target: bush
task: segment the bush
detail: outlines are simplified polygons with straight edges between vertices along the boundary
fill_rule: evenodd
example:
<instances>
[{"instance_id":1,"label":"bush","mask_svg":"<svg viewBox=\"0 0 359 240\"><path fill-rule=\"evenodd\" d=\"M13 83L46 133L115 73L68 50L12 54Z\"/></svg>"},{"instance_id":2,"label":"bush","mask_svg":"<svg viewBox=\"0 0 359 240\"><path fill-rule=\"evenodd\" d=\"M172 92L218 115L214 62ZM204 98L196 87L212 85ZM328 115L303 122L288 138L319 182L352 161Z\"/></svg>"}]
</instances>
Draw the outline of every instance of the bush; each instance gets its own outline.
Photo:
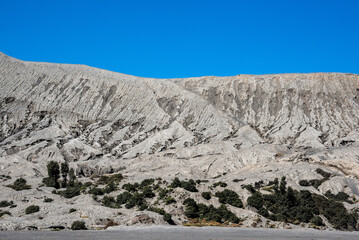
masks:
<instances>
[{"instance_id":1,"label":"bush","mask_svg":"<svg viewBox=\"0 0 359 240\"><path fill-rule=\"evenodd\" d=\"M126 183L128 184L124 184L122 187L122 189L124 189L130 192L137 192L138 190L139 184L137 183L132 184L130 183Z\"/></svg>"},{"instance_id":2,"label":"bush","mask_svg":"<svg viewBox=\"0 0 359 240\"><path fill-rule=\"evenodd\" d=\"M87 230L87 229L86 225L84 221L76 221L72 223L71 228L73 230Z\"/></svg>"},{"instance_id":3,"label":"bush","mask_svg":"<svg viewBox=\"0 0 359 240\"><path fill-rule=\"evenodd\" d=\"M58 180L60 177L60 170L59 163L54 161L50 161L47 165L48 177L43 179L43 183L48 187L53 187L57 189L60 187Z\"/></svg>"},{"instance_id":4,"label":"bush","mask_svg":"<svg viewBox=\"0 0 359 240\"><path fill-rule=\"evenodd\" d=\"M328 179L331 177L331 173L329 173L319 168L317 168L316 171L317 173L323 176L323 178L327 180Z\"/></svg>"},{"instance_id":5,"label":"bush","mask_svg":"<svg viewBox=\"0 0 359 240\"><path fill-rule=\"evenodd\" d=\"M103 190L104 193L110 193L116 190L117 190L117 188L114 182L112 180L111 182L107 184L107 185Z\"/></svg>"},{"instance_id":6,"label":"bush","mask_svg":"<svg viewBox=\"0 0 359 240\"><path fill-rule=\"evenodd\" d=\"M157 213L161 215L165 215L166 213L164 209L160 208L152 207L150 207L146 210L151 211Z\"/></svg>"},{"instance_id":7,"label":"bush","mask_svg":"<svg viewBox=\"0 0 359 240\"><path fill-rule=\"evenodd\" d=\"M330 190L328 190L325 194L326 197L330 199L336 200L337 201L341 201L341 202L345 201L352 204L353 202L347 198L349 198L349 195L344 192L338 192L336 195L332 194Z\"/></svg>"},{"instance_id":8,"label":"bush","mask_svg":"<svg viewBox=\"0 0 359 240\"><path fill-rule=\"evenodd\" d=\"M182 187L181 181L176 177L176 179L175 177L169 187L173 188Z\"/></svg>"},{"instance_id":9,"label":"bush","mask_svg":"<svg viewBox=\"0 0 359 240\"><path fill-rule=\"evenodd\" d=\"M172 219L170 214L166 213L163 215L164 222L165 221L171 225L175 225L174 221Z\"/></svg>"},{"instance_id":10,"label":"bush","mask_svg":"<svg viewBox=\"0 0 359 240\"><path fill-rule=\"evenodd\" d=\"M142 193L145 198L151 198L155 197L155 195L150 187L146 186L145 188L144 186Z\"/></svg>"},{"instance_id":11,"label":"bush","mask_svg":"<svg viewBox=\"0 0 359 240\"><path fill-rule=\"evenodd\" d=\"M69 171L69 166L67 162L63 162L62 164L61 162L61 171L60 169L62 177L63 178L62 187L66 187L67 185L67 178Z\"/></svg>"},{"instance_id":12,"label":"bush","mask_svg":"<svg viewBox=\"0 0 359 240\"><path fill-rule=\"evenodd\" d=\"M310 221L311 223L317 226L322 226L324 225L321 217L317 216L313 217Z\"/></svg>"},{"instance_id":13,"label":"bush","mask_svg":"<svg viewBox=\"0 0 359 240\"><path fill-rule=\"evenodd\" d=\"M208 200L212 199L211 198L211 193L209 192L202 192L201 196L205 199Z\"/></svg>"},{"instance_id":14,"label":"bush","mask_svg":"<svg viewBox=\"0 0 359 240\"><path fill-rule=\"evenodd\" d=\"M243 188L251 192L251 193L255 193L256 191L254 187L252 185L248 184L249 185L244 185Z\"/></svg>"},{"instance_id":15,"label":"bush","mask_svg":"<svg viewBox=\"0 0 359 240\"><path fill-rule=\"evenodd\" d=\"M260 209L262 209L264 205L264 200L262 196L263 195L257 192L255 192L252 196L248 197L247 202L248 205L253 207L259 210Z\"/></svg>"},{"instance_id":16,"label":"bush","mask_svg":"<svg viewBox=\"0 0 359 240\"><path fill-rule=\"evenodd\" d=\"M39 212L40 208L39 206L35 205L31 205L25 209L25 214L31 214L37 212Z\"/></svg>"},{"instance_id":17,"label":"bush","mask_svg":"<svg viewBox=\"0 0 359 240\"><path fill-rule=\"evenodd\" d=\"M170 195L168 198L167 196L164 200L164 201L166 204L167 205L178 202L172 197Z\"/></svg>"},{"instance_id":18,"label":"bush","mask_svg":"<svg viewBox=\"0 0 359 240\"><path fill-rule=\"evenodd\" d=\"M119 174L115 174L108 176L102 175L97 182L97 184L101 184L100 185L104 184L108 184L112 182L116 184L117 184L121 181L122 181L124 177L123 176L122 174L118 173Z\"/></svg>"},{"instance_id":19,"label":"bush","mask_svg":"<svg viewBox=\"0 0 359 240\"><path fill-rule=\"evenodd\" d=\"M145 202L143 194L137 193L135 193L132 195L131 196L126 194L125 196L122 195L121 194L117 197L117 202L123 204L124 199L120 199L123 197L127 198L128 196L128 201L126 198L126 203L125 207L128 209L130 209L136 206L137 206L144 210L145 209L147 208L146 202ZM120 195L122 196L120 197L119 197Z\"/></svg>"},{"instance_id":20,"label":"bush","mask_svg":"<svg viewBox=\"0 0 359 240\"><path fill-rule=\"evenodd\" d=\"M15 180L13 184L11 185L7 185L7 187L11 188L17 191L25 190L30 189L31 189L31 186L26 184L28 182L24 179L22 178L18 178L20 179Z\"/></svg>"},{"instance_id":21,"label":"bush","mask_svg":"<svg viewBox=\"0 0 359 240\"><path fill-rule=\"evenodd\" d=\"M219 198L219 202L223 204L227 204L226 203L236 207L241 208L243 207L243 203L242 202L240 198L239 200L239 195L235 192L231 190L226 189L221 192L216 192L215 196Z\"/></svg>"},{"instance_id":22,"label":"bush","mask_svg":"<svg viewBox=\"0 0 359 240\"><path fill-rule=\"evenodd\" d=\"M155 179L151 178L149 179L145 179L141 182L140 186L141 188L152 185L154 183Z\"/></svg>"},{"instance_id":23,"label":"bush","mask_svg":"<svg viewBox=\"0 0 359 240\"><path fill-rule=\"evenodd\" d=\"M57 193L64 197L67 198L72 198L81 194L81 183L78 183L73 186L68 186L64 191L60 191Z\"/></svg>"},{"instance_id":24,"label":"bush","mask_svg":"<svg viewBox=\"0 0 359 240\"><path fill-rule=\"evenodd\" d=\"M0 210L0 218L6 214L10 216L11 216L11 213L8 211L4 211Z\"/></svg>"},{"instance_id":25,"label":"bush","mask_svg":"<svg viewBox=\"0 0 359 240\"><path fill-rule=\"evenodd\" d=\"M118 204L121 205L126 203L132 198L132 194L128 192L125 192L120 194L116 197L118 198L116 199Z\"/></svg>"},{"instance_id":26,"label":"bush","mask_svg":"<svg viewBox=\"0 0 359 240\"><path fill-rule=\"evenodd\" d=\"M167 195L169 192L169 190L165 189L160 189L159 193L159 197L160 199L164 199Z\"/></svg>"},{"instance_id":27,"label":"bush","mask_svg":"<svg viewBox=\"0 0 359 240\"><path fill-rule=\"evenodd\" d=\"M222 204L220 207L216 208L212 205L208 206L204 204L197 204L193 199L189 198L187 198L183 203L186 207L185 211L185 215L186 217L191 219L196 218L205 219L208 221L213 221L221 223L226 222L239 223L240 220L236 215L226 208L226 206Z\"/></svg>"},{"instance_id":28,"label":"bush","mask_svg":"<svg viewBox=\"0 0 359 240\"><path fill-rule=\"evenodd\" d=\"M312 186L311 185L308 180L300 180L299 183L300 186L306 186L304 187L308 186Z\"/></svg>"},{"instance_id":29,"label":"bush","mask_svg":"<svg viewBox=\"0 0 359 240\"><path fill-rule=\"evenodd\" d=\"M262 194L256 191L247 201L248 205L256 208L261 215L274 221L291 222L289 223L299 222L312 223L318 226L323 223L317 215L321 214L325 216L334 228L342 230L356 230L357 216L355 212L351 213L347 211L343 204L330 198L333 194L327 193L329 200L323 196L317 195L306 190L298 192L290 187L285 187L285 178L281 184L280 189L271 194ZM347 197L342 194L341 195L342 198Z\"/></svg>"},{"instance_id":30,"label":"bush","mask_svg":"<svg viewBox=\"0 0 359 240\"><path fill-rule=\"evenodd\" d=\"M198 190L197 190L195 181L192 179L188 180L190 181L182 181L181 183L181 187L186 190L192 192L198 192Z\"/></svg>"},{"instance_id":31,"label":"bush","mask_svg":"<svg viewBox=\"0 0 359 240\"><path fill-rule=\"evenodd\" d=\"M91 189L87 192L90 194L97 195L95 196L100 195L104 195L104 190L100 188L95 187Z\"/></svg>"},{"instance_id":32,"label":"bush","mask_svg":"<svg viewBox=\"0 0 359 240\"><path fill-rule=\"evenodd\" d=\"M9 201L1 201L0 204L0 208L8 207L9 206L13 205L13 201L7 202Z\"/></svg>"},{"instance_id":33,"label":"bush","mask_svg":"<svg viewBox=\"0 0 359 240\"><path fill-rule=\"evenodd\" d=\"M54 199L45 197L44 202L52 202L53 200Z\"/></svg>"},{"instance_id":34,"label":"bush","mask_svg":"<svg viewBox=\"0 0 359 240\"><path fill-rule=\"evenodd\" d=\"M259 180L261 181L255 182L255 184L254 188L256 189L260 189L261 188L263 184L263 180Z\"/></svg>"},{"instance_id":35,"label":"bush","mask_svg":"<svg viewBox=\"0 0 359 240\"><path fill-rule=\"evenodd\" d=\"M71 208L69 211L69 214L77 211L75 208Z\"/></svg>"},{"instance_id":36,"label":"bush","mask_svg":"<svg viewBox=\"0 0 359 240\"><path fill-rule=\"evenodd\" d=\"M220 182L222 181L218 182L217 182L212 185L214 187L215 187L219 186L224 188L228 186L227 185L225 182Z\"/></svg>"},{"instance_id":37,"label":"bush","mask_svg":"<svg viewBox=\"0 0 359 240\"><path fill-rule=\"evenodd\" d=\"M114 208L118 208L119 206L120 205L116 203L118 202L113 198L115 197L108 196L104 196L102 200L102 204L107 207Z\"/></svg>"}]
</instances>

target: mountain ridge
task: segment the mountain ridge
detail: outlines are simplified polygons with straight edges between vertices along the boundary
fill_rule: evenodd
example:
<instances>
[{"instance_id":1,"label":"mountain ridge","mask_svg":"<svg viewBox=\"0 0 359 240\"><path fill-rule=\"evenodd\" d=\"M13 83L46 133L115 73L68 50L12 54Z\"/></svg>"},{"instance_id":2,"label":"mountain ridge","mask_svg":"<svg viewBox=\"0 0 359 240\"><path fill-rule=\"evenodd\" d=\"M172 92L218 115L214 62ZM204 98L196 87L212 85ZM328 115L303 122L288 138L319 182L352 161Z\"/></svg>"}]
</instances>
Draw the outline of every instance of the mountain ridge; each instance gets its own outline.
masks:
<instances>
[{"instance_id":1,"label":"mountain ridge","mask_svg":"<svg viewBox=\"0 0 359 240\"><path fill-rule=\"evenodd\" d=\"M190 78L159 79L138 77L99 69L83 65L25 62L0 54L0 167L4 175L14 178L24 177L33 185L39 185L47 175L46 164L51 161L68 163L76 172L77 177L84 183L90 176L112 174L118 171L126 177L126 181L141 181L147 178L162 178L170 181L173 177L205 179L212 183L223 180L233 189L239 192L243 200L248 199L249 193L231 180L243 179L242 185L272 180L276 177L286 176L289 185L298 190L307 189L297 184L301 180L318 178L317 168L323 168L334 176L324 182L317 188L311 187L311 191L319 194L344 192L359 197L359 74L333 73L241 75L229 77L210 76ZM110 216L115 210L108 209L86 195L75 196L78 208L95 216L87 222L93 224L100 218L104 218L103 211ZM1 227L5 229L23 228L26 224L21 222L19 209L14 218L6 219ZM0 186L0 191L5 193L15 201L19 201L21 195L5 186L9 180L3 180ZM52 192L43 186L40 191L29 190L27 196L35 202L34 195L39 197ZM135 213L130 209L117 220L127 224ZM171 206L164 205L165 210L178 214L178 223L184 220L183 213ZM68 202L59 196L52 194L60 208L68 208ZM254 217L256 213L249 209L235 210L237 214ZM67 225L74 217L65 214L61 223ZM154 215L158 224L164 224ZM43 227L44 223L32 220ZM198 201L201 196L193 195ZM81 206L84 201L89 206Z\"/></svg>"}]
</instances>

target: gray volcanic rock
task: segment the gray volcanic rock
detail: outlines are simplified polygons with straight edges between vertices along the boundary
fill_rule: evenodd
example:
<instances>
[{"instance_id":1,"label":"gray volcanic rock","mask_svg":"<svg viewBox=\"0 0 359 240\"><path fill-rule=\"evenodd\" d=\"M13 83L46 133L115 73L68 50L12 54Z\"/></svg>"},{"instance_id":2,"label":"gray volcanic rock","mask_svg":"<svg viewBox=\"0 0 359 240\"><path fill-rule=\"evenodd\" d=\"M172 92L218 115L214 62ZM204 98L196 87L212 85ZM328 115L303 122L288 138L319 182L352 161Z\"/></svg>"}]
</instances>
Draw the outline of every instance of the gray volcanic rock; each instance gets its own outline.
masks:
<instances>
[{"instance_id":1,"label":"gray volcanic rock","mask_svg":"<svg viewBox=\"0 0 359 240\"><path fill-rule=\"evenodd\" d=\"M230 77L203 77L180 79L154 79L137 77L79 65L26 62L15 59L0 53L0 172L13 178L24 177L33 185L40 184L42 178L47 176L46 165L48 161L69 162L84 182L90 175L120 172L127 177L126 181L138 181L152 176L170 180L175 176L182 178L209 179L209 184L216 180L231 181L236 178L243 178L243 185L260 180L270 180L276 177L287 176L288 184L297 189L303 189L298 184L298 180L320 178L315 169L320 167L336 176L320 186L319 190L312 187L311 191L324 194L328 189L335 193L342 191L359 198L359 75L334 73L250 75L241 75ZM112 218L121 223L142 222L130 220L139 215L126 209L120 217L115 210L106 208L84 195L66 201L45 187L18 192L4 186L11 180L0 180L1 200L22 200L25 196L32 203L48 194L57 199L47 210L51 224L55 225L54 216L64 215L57 221L69 227L71 222L84 214L90 214L92 218L85 218L88 224L97 225L99 218ZM31 224L45 228L49 225L28 216L28 222L20 220L23 209L16 208L12 216L0 221L0 229L22 229ZM76 215L66 215L68 204L73 204L83 209ZM147 213L155 224L165 224L155 213ZM238 185L233 184L232 188L243 194L244 200L249 194ZM184 218L179 210L166 206L168 211L178 214L177 222ZM242 210L241 216L257 216L251 209Z\"/></svg>"}]
</instances>

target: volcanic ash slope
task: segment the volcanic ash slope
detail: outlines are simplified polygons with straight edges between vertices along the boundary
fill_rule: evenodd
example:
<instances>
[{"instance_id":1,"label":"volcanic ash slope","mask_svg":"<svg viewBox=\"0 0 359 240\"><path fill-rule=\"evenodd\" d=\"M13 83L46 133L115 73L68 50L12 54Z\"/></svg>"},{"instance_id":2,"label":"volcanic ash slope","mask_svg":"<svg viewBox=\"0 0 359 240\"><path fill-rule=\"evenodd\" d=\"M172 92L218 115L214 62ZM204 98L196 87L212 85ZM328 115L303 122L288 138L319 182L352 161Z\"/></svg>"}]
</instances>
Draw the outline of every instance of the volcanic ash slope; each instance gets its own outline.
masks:
<instances>
[{"instance_id":1,"label":"volcanic ash slope","mask_svg":"<svg viewBox=\"0 0 359 240\"><path fill-rule=\"evenodd\" d=\"M244 202L250 193L240 186L262 180L266 182L285 175L289 186L297 190L306 189L318 194L344 192L359 200L359 75L334 73L255 75L240 75L232 77L203 77L180 79L154 79L137 77L79 65L26 62L15 59L0 53L0 167L2 176L0 180L0 200L13 201L18 207L9 208L12 216L4 215L0 221L0 229L25 229L32 225L40 229L55 225L70 226L74 220L84 220L89 228L104 225L104 219L113 219L121 224L134 224L147 222L141 218L149 216L147 223L166 224L157 213L123 208L117 209L107 208L87 194L68 199L52 193L53 188L45 187L40 183L47 174L46 164L50 161L67 162L76 170L77 177L81 182L91 181L89 176L119 173L126 177L117 188L127 182L139 182L148 178L161 178L171 183L172 178L209 180L197 187L201 191L206 191L215 182L226 182L229 189L236 191ZM299 186L299 180L320 179L318 167L330 173L331 177L317 188ZM163 204L163 208L172 215L176 224L186 221L182 206ZM235 209L229 206L240 218L248 217L244 224L251 225L251 219L258 216L254 208ZM214 196L210 201L204 200L199 193L189 193L182 189L175 189L174 195L187 195L200 202L220 205ZM33 189L20 191L5 187L22 176ZM24 209L32 204L40 206L40 212L30 215L24 215ZM55 199L50 203L43 202L45 196ZM345 204L348 209L359 206L355 204ZM69 208L75 208L76 212L69 214ZM113 197L123 190L118 190Z\"/></svg>"}]
</instances>

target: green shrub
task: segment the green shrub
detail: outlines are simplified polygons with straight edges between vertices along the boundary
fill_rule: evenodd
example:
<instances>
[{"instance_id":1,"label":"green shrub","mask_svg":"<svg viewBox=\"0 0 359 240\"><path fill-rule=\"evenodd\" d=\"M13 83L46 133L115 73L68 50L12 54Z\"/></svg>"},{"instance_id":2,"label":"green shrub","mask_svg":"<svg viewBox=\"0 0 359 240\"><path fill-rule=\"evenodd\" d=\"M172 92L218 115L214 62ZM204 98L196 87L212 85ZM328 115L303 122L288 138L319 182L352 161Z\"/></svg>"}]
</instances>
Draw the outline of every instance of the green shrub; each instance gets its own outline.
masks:
<instances>
[{"instance_id":1,"label":"green shrub","mask_svg":"<svg viewBox=\"0 0 359 240\"><path fill-rule=\"evenodd\" d=\"M197 190L195 181L192 179L188 180L190 181L181 181L181 187L186 190L192 192L198 192L198 190Z\"/></svg>"},{"instance_id":2,"label":"green shrub","mask_svg":"<svg viewBox=\"0 0 359 240\"><path fill-rule=\"evenodd\" d=\"M15 180L13 184L11 185L7 185L7 187L11 188L17 191L26 190L31 189L31 186L26 184L28 182L24 179L22 178L18 178L20 179Z\"/></svg>"},{"instance_id":3,"label":"green shrub","mask_svg":"<svg viewBox=\"0 0 359 240\"><path fill-rule=\"evenodd\" d=\"M226 189L221 192L216 192L215 196L219 198L219 202L223 204L227 204L226 203L236 207L241 208L243 207L243 203L242 202L240 198L239 200L239 195L235 192L231 190Z\"/></svg>"},{"instance_id":4,"label":"green shrub","mask_svg":"<svg viewBox=\"0 0 359 240\"><path fill-rule=\"evenodd\" d=\"M311 185L308 180L300 180L299 183L300 186L306 186L304 187L308 186L312 186Z\"/></svg>"},{"instance_id":5,"label":"green shrub","mask_svg":"<svg viewBox=\"0 0 359 240\"><path fill-rule=\"evenodd\" d=\"M9 201L1 201L0 204L0 208L8 207L9 206L13 205L13 201L7 202Z\"/></svg>"},{"instance_id":6,"label":"green shrub","mask_svg":"<svg viewBox=\"0 0 359 240\"><path fill-rule=\"evenodd\" d=\"M11 216L11 213L8 211L4 211L0 210L0 218L5 215L7 215Z\"/></svg>"},{"instance_id":7,"label":"green shrub","mask_svg":"<svg viewBox=\"0 0 359 240\"><path fill-rule=\"evenodd\" d=\"M317 216L314 216L310 221L311 223L317 226L322 226L324 225L321 217Z\"/></svg>"},{"instance_id":8,"label":"green shrub","mask_svg":"<svg viewBox=\"0 0 359 240\"><path fill-rule=\"evenodd\" d=\"M209 192L202 192L201 196L205 199L208 200L212 199L211 198L211 193Z\"/></svg>"},{"instance_id":9,"label":"green shrub","mask_svg":"<svg viewBox=\"0 0 359 240\"><path fill-rule=\"evenodd\" d=\"M132 198L132 194L128 192L125 192L120 194L116 197L118 198L116 199L118 204L121 205L126 203Z\"/></svg>"},{"instance_id":10,"label":"green shrub","mask_svg":"<svg viewBox=\"0 0 359 240\"><path fill-rule=\"evenodd\" d=\"M164 221L165 221L171 225L175 225L174 221L172 219L170 214L169 213L165 213L163 216Z\"/></svg>"},{"instance_id":11,"label":"green shrub","mask_svg":"<svg viewBox=\"0 0 359 240\"><path fill-rule=\"evenodd\" d=\"M247 185L243 185L242 187L247 190L251 192L251 193L255 193L256 191L254 187L252 185L248 184Z\"/></svg>"},{"instance_id":12,"label":"green shrub","mask_svg":"<svg viewBox=\"0 0 359 240\"><path fill-rule=\"evenodd\" d=\"M71 208L69 211L69 214L77 211L75 208Z\"/></svg>"},{"instance_id":13,"label":"green shrub","mask_svg":"<svg viewBox=\"0 0 359 240\"><path fill-rule=\"evenodd\" d=\"M341 202L345 201L351 204L353 204L353 202L347 198L349 198L349 195L344 192L338 192L336 195L332 194L330 190L328 190L325 194L326 197L330 199L336 200L337 201L341 201Z\"/></svg>"},{"instance_id":14,"label":"green shrub","mask_svg":"<svg viewBox=\"0 0 359 240\"><path fill-rule=\"evenodd\" d=\"M176 176L176 179L175 177L169 187L173 188L182 187L181 182Z\"/></svg>"},{"instance_id":15,"label":"green shrub","mask_svg":"<svg viewBox=\"0 0 359 240\"><path fill-rule=\"evenodd\" d=\"M186 207L185 211L185 215L186 217L191 219L196 218L205 219L208 221L213 221L221 223L228 221L229 222L235 223L239 223L240 220L236 215L226 208L226 206L222 204L220 207L216 208L212 205L208 206L204 204L197 204L193 199L189 198L187 198L183 203Z\"/></svg>"},{"instance_id":16,"label":"green shrub","mask_svg":"<svg viewBox=\"0 0 359 240\"><path fill-rule=\"evenodd\" d=\"M101 188L95 187L91 189L87 192L90 194L97 195L95 196L100 195L104 195L104 190Z\"/></svg>"},{"instance_id":17,"label":"green shrub","mask_svg":"<svg viewBox=\"0 0 359 240\"><path fill-rule=\"evenodd\" d=\"M72 223L71 228L73 230L87 230L87 229L86 225L84 221L76 221Z\"/></svg>"},{"instance_id":18,"label":"green shrub","mask_svg":"<svg viewBox=\"0 0 359 240\"><path fill-rule=\"evenodd\" d=\"M327 180L328 179L331 177L331 173L329 173L319 168L317 168L316 171L317 173L323 176L323 178Z\"/></svg>"},{"instance_id":19,"label":"green shrub","mask_svg":"<svg viewBox=\"0 0 359 240\"><path fill-rule=\"evenodd\" d=\"M25 214L31 214L37 212L39 212L40 208L39 206L35 205L31 205L25 209Z\"/></svg>"},{"instance_id":20,"label":"green shrub","mask_svg":"<svg viewBox=\"0 0 359 240\"><path fill-rule=\"evenodd\" d=\"M137 192L132 195L131 196L126 202L125 207L128 209L130 209L136 206L141 207L142 205L145 206L146 204L143 194ZM117 199L118 203L119 201L119 196ZM121 203L121 198L120 201ZM128 194L127 196L129 196Z\"/></svg>"},{"instance_id":21,"label":"green shrub","mask_svg":"<svg viewBox=\"0 0 359 240\"><path fill-rule=\"evenodd\" d=\"M107 184L107 185L103 190L104 193L110 193L116 190L117 190L117 188L114 182L112 180L111 182Z\"/></svg>"},{"instance_id":22,"label":"green shrub","mask_svg":"<svg viewBox=\"0 0 359 240\"><path fill-rule=\"evenodd\" d=\"M322 222L316 215L323 214L333 226L334 228L342 230L356 230L357 214L348 212L342 203L331 199L332 196L328 192L329 200L323 196L317 195L306 190L297 192L299 191L294 190L290 187L286 187L285 179L281 183L280 189L271 194L262 194L256 191L247 201L247 205L254 207L258 210L258 213L274 221L288 222L292 223L296 221L308 223L311 222L319 227ZM342 193L341 198L347 198Z\"/></svg>"},{"instance_id":23,"label":"green shrub","mask_svg":"<svg viewBox=\"0 0 359 240\"><path fill-rule=\"evenodd\" d=\"M325 182L325 179L311 179L313 180L309 180L310 185L316 188L317 190L319 186L324 182Z\"/></svg>"},{"instance_id":24,"label":"green shrub","mask_svg":"<svg viewBox=\"0 0 359 240\"><path fill-rule=\"evenodd\" d=\"M178 202L172 197L170 195L168 198L167 196L164 200L164 201L166 204L167 205Z\"/></svg>"},{"instance_id":25,"label":"green shrub","mask_svg":"<svg viewBox=\"0 0 359 240\"><path fill-rule=\"evenodd\" d=\"M130 183L126 183L128 184L124 184L122 187L122 189L124 189L130 192L137 192L139 187L139 184L137 183L132 184Z\"/></svg>"},{"instance_id":26,"label":"green shrub","mask_svg":"<svg viewBox=\"0 0 359 240\"><path fill-rule=\"evenodd\" d=\"M101 185L106 184L108 184L112 182L116 184L117 184L121 181L122 181L124 177L123 176L122 174L118 173L119 174L115 174L108 176L103 175L98 179L97 184Z\"/></svg>"},{"instance_id":27,"label":"green shrub","mask_svg":"<svg viewBox=\"0 0 359 240\"><path fill-rule=\"evenodd\" d=\"M259 210L259 209L263 208L264 204L264 200L262 196L263 195L257 192L255 192L252 196L248 197L247 202L248 205L253 207Z\"/></svg>"},{"instance_id":28,"label":"green shrub","mask_svg":"<svg viewBox=\"0 0 359 240\"><path fill-rule=\"evenodd\" d=\"M223 188L227 187L227 184L224 182L220 182L222 181L218 182L217 182L212 185L214 188L218 186L223 187Z\"/></svg>"},{"instance_id":29,"label":"green shrub","mask_svg":"<svg viewBox=\"0 0 359 240\"><path fill-rule=\"evenodd\" d=\"M145 198L151 198L155 197L155 195L150 187L146 186L145 188L144 186L142 193Z\"/></svg>"},{"instance_id":30,"label":"green shrub","mask_svg":"<svg viewBox=\"0 0 359 240\"><path fill-rule=\"evenodd\" d=\"M107 207L114 208L119 208L119 204L117 202L114 198L115 197L108 196L104 196L102 200L102 204Z\"/></svg>"},{"instance_id":31,"label":"green shrub","mask_svg":"<svg viewBox=\"0 0 359 240\"><path fill-rule=\"evenodd\" d=\"M44 202L52 202L53 200L54 199L45 197Z\"/></svg>"},{"instance_id":32,"label":"green shrub","mask_svg":"<svg viewBox=\"0 0 359 240\"><path fill-rule=\"evenodd\" d=\"M146 210L151 211L157 213L161 215L165 215L166 213L164 209L160 208L152 207L150 207Z\"/></svg>"},{"instance_id":33,"label":"green shrub","mask_svg":"<svg viewBox=\"0 0 359 240\"><path fill-rule=\"evenodd\" d=\"M167 197L167 195L169 192L169 190L165 189L160 189L159 194L159 198L161 199L165 199L163 198Z\"/></svg>"},{"instance_id":34,"label":"green shrub","mask_svg":"<svg viewBox=\"0 0 359 240\"><path fill-rule=\"evenodd\" d=\"M59 163L54 161L50 161L47 165L48 177L43 179L43 183L48 187L53 187L57 189L60 187L58 180L60 177L60 168Z\"/></svg>"},{"instance_id":35,"label":"green shrub","mask_svg":"<svg viewBox=\"0 0 359 240\"><path fill-rule=\"evenodd\" d=\"M261 181L255 182L255 184L254 188L256 189L260 189L262 186L264 182L262 181L264 180L259 180Z\"/></svg>"},{"instance_id":36,"label":"green shrub","mask_svg":"<svg viewBox=\"0 0 359 240\"><path fill-rule=\"evenodd\" d=\"M154 183L155 179L151 178L149 179L145 179L141 182L140 186L141 188L152 185Z\"/></svg>"},{"instance_id":37,"label":"green shrub","mask_svg":"<svg viewBox=\"0 0 359 240\"><path fill-rule=\"evenodd\" d=\"M78 183L73 186L68 185L68 186L64 191L60 191L57 193L64 197L67 198L72 198L81 194L81 183Z\"/></svg>"},{"instance_id":38,"label":"green shrub","mask_svg":"<svg viewBox=\"0 0 359 240\"><path fill-rule=\"evenodd\" d=\"M67 162L63 162L62 164L61 162L61 167L60 171L63 179L62 186L62 187L66 187L67 185L67 178L69 171L69 166Z\"/></svg>"}]
</instances>

